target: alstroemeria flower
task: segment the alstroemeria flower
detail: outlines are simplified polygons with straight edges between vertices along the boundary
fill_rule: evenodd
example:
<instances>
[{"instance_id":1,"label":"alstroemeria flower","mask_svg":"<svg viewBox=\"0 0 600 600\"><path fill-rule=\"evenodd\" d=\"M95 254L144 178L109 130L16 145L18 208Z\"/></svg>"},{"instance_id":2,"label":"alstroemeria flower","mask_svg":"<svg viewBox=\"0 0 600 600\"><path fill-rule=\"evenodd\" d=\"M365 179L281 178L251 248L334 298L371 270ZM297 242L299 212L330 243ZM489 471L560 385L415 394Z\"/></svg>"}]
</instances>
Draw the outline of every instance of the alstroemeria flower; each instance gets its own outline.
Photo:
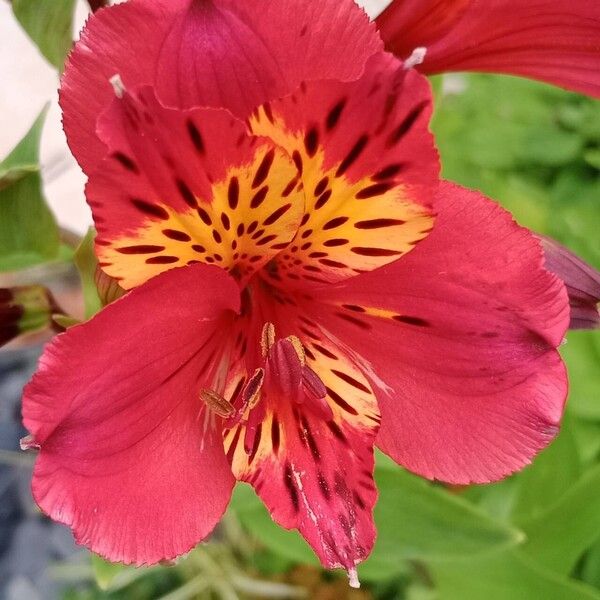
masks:
<instances>
[{"instance_id":1,"label":"alstroemeria flower","mask_svg":"<svg viewBox=\"0 0 600 600\"><path fill-rule=\"evenodd\" d=\"M556 435L566 393L565 369L556 350L568 325L568 302L563 283L544 269L540 244L503 210L479 194L439 181L438 159L428 127L432 101L426 80L383 51L375 30L352 0L276 1L191 0L175 2L133 0L93 16L68 65L61 96L70 145L89 176L87 193L98 231L96 249L102 269L129 292L89 321L57 337L47 348L24 398L24 421L39 449L33 484L35 498L46 514L71 526L78 541L111 560L142 564L179 556L208 535L223 514L236 479L250 483L282 527L299 529L326 567L345 567L356 584L356 565L370 553L374 539L373 445L377 445L402 465L425 476L456 483L489 482L521 468ZM116 97L107 79L120 73Z\"/></svg>"},{"instance_id":2,"label":"alstroemeria flower","mask_svg":"<svg viewBox=\"0 0 600 600\"><path fill-rule=\"evenodd\" d=\"M600 98L600 3L596 0L394 0L377 19L381 35L388 49L425 74L432 74L453 71L478 71L518 75L547 82Z\"/></svg>"},{"instance_id":3,"label":"alstroemeria flower","mask_svg":"<svg viewBox=\"0 0 600 600\"><path fill-rule=\"evenodd\" d=\"M0 288L0 346L1 346L24 334L42 331L53 327L52 314L61 312L49 290L43 286L32 285L8 288Z\"/></svg>"}]
</instances>

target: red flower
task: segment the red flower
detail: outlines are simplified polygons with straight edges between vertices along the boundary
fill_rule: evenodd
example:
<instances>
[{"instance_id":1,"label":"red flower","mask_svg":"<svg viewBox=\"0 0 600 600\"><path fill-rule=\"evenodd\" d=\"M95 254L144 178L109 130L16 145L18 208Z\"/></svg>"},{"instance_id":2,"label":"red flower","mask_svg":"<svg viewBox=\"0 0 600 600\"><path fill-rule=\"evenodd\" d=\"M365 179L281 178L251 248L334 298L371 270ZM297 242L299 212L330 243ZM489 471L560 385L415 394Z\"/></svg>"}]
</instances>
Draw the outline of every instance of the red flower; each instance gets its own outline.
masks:
<instances>
[{"instance_id":1,"label":"red flower","mask_svg":"<svg viewBox=\"0 0 600 600\"><path fill-rule=\"evenodd\" d=\"M327 567L345 567L355 584L355 567L371 550L375 534L371 513L377 496L372 477L374 444L414 472L455 483L488 482L520 469L556 435L566 393L566 372L556 350L568 325L568 303L563 284L543 268L540 244L495 204L476 193L438 181L439 166L428 124L432 104L425 78L384 53L372 25L352 0L132 1L93 16L68 64L61 93L70 146L89 176L87 194L98 229L97 252L102 268L129 292L85 324L73 328L50 344L24 397L24 420L40 450L32 485L37 502L51 517L72 526L77 540L109 559L142 564L179 556L209 534L225 510L235 479L251 483L282 527L299 529ZM127 91L117 81L117 100L107 80L118 72Z\"/></svg>"},{"instance_id":2,"label":"red flower","mask_svg":"<svg viewBox=\"0 0 600 600\"><path fill-rule=\"evenodd\" d=\"M450 71L481 71L519 75L552 83L600 98L600 4L597 0L395 0L377 19L381 35L388 49L403 59L409 59L422 73L431 74Z\"/></svg>"}]
</instances>

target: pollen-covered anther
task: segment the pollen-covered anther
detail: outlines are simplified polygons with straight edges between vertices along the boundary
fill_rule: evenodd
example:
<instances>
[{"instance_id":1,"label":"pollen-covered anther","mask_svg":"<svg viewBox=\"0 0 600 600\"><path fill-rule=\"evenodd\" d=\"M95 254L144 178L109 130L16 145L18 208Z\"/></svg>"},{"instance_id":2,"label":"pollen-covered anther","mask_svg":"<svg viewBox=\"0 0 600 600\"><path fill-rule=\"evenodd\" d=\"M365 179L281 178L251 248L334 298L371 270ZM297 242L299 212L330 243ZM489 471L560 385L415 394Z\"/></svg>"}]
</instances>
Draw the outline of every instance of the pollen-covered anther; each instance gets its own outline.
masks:
<instances>
[{"instance_id":1,"label":"pollen-covered anther","mask_svg":"<svg viewBox=\"0 0 600 600\"><path fill-rule=\"evenodd\" d=\"M265 373L263 368L257 368L242 391L242 395L244 406L251 409L255 407L259 399L264 379Z\"/></svg>"},{"instance_id":2,"label":"pollen-covered anther","mask_svg":"<svg viewBox=\"0 0 600 600\"><path fill-rule=\"evenodd\" d=\"M234 406L222 396L213 390L203 389L200 394L200 397L211 411L222 418L227 418L232 416L235 411Z\"/></svg>"},{"instance_id":3,"label":"pollen-covered anther","mask_svg":"<svg viewBox=\"0 0 600 600\"><path fill-rule=\"evenodd\" d=\"M295 336L289 336L287 339L291 344L299 358L301 364L304 368L306 361L306 357L304 348L300 340Z\"/></svg>"},{"instance_id":4,"label":"pollen-covered anther","mask_svg":"<svg viewBox=\"0 0 600 600\"><path fill-rule=\"evenodd\" d=\"M275 335L276 333L274 324L268 321L263 327L261 338L261 350L263 358L266 358L269 352L273 346L275 342Z\"/></svg>"}]
</instances>

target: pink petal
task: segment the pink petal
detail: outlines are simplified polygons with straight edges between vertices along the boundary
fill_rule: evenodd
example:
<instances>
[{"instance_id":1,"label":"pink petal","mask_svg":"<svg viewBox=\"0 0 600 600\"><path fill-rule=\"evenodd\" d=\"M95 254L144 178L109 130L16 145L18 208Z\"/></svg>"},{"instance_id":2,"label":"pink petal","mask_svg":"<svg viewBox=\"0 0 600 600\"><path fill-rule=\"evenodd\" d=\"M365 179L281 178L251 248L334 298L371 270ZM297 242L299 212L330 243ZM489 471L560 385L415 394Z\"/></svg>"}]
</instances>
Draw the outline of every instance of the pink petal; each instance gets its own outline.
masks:
<instances>
[{"instance_id":1,"label":"pink petal","mask_svg":"<svg viewBox=\"0 0 600 600\"><path fill-rule=\"evenodd\" d=\"M237 286L221 269L200 265L169 271L111 304L89 322L70 329L47 346L37 372L25 390L23 404L24 423L32 436L31 443L42 447L34 470L33 495L45 514L72 527L76 540L109 560L142 565L182 555L210 533L226 508L234 482L222 446L220 428L198 397L202 388L211 386L221 347L219 328L226 326L239 306Z\"/></svg>"},{"instance_id":2,"label":"pink petal","mask_svg":"<svg viewBox=\"0 0 600 600\"><path fill-rule=\"evenodd\" d=\"M202 106L225 107L243 118L261 102L289 93L305 79L354 79L360 75L369 56L381 49L381 41L363 11L350 0L312 0L300 3L293 0L218 0L137 0L100 11L90 19L68 62L62 83L61 102L64 113L64 124L72 151L87 173L104 156L105 150L95 135L96 118L111 100L112 94L109 78L119 73L126 86L132 88L144 85L155 85L161 100L179 108Z\"/></svg>"},{"instance_id":3,"label":"pink petal","mask_svg":"<svg viewBox=\"0 0 600 600\"><path fill-rule=\"evenodd\" d=\"M528 464L533 456L550 442L558 431L567 389L565 368L556 350L568 326L569 311L565 289L561 282L542 267L541 247L530 233L516 225L507 212L477 193L444 182L434 207L439 215L432 233L412 253L387 266L318 292L316 298L300 307L314 316L348 351L352 351L376 390L383 420L377 444L400 464L424 476L459 484L494 481Z\"/></svg>"},{"instance_id":4,"label":"pink petal","mask_svg":"<svg viewBox=\"0 0 600 600\"><path fill-rule=\"evenodd\" d=\"M569 297L571 309L571 316L570 329L592 329L600 327L600 273L572 252L554 240L545 236L539 236L544 252L546 268L560 278L565 284Z\"/></svg>"},{"instance_id":5,"label":"pink petal","mask_svg":"<svg viewBox=\"0 0 600 600\"><path fill-rule=\"evenodd\" d=\"M291 158L268 140L247 135L245 125L224 109L195 109L187 111L167 109L158 103L151 88L141 88L115 100L99 120L98 133L111 152L90 177L86 192L97 227L96 251L102 268L124 288L130 289L165 270L198 262L213 264L235 273L240 279L248 277L279 252L294 236L303 213L304 196L301 190L292 190L284 199L283 192L298 170Z\"/></svg>"},{"instance_id":6,"label":"pink petal","mask_svg":"<svg viewBox=\"0 0 600 600\"><path fill-rule=\"evenodd\" d=\"M417 46L428 48L420 70L428 74L450 71L479 71L512 74L541 80L600 98L600 3L594 0L488 0L481 2L475 0L395 0L377 20L383 40L388 48L406 60Z\"/></svg>"},{"instance_id":7,"label":"pink petal","mask_svg":"<svg viewBox=\"0 0 600 600\"><path fill-rule=\"evenodd\" d=\"M413 70L406 71L390 54L380 53L369 60L365 73L359 80L349 83L330 81L305 84L292 95L261 107L250 120L254 134L268 137L287 150L301 167L301 179L306 195L305 213L293 244L277 258L279 273L286 285L304 286L340 280L381 266L410 251L431 229L433 217L429 209L438 185L439 162L429 127L432 105L430 86L424 77Z\"/></svg>"}]
</instances>

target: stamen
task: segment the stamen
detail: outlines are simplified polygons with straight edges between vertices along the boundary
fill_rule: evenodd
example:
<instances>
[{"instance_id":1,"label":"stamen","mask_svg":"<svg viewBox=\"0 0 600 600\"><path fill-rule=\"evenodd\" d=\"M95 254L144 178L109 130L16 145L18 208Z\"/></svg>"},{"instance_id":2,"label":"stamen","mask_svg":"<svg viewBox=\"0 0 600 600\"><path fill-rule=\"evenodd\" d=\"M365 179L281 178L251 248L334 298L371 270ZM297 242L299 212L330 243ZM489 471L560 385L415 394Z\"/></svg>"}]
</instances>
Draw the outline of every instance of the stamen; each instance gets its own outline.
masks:
<instances>
[{"instance_id":1,"label":"stamen","mask_svg":"<svg viewBox=\"0 0 600 600\"><path fill-rule=\"evenodd\" d=\"M212 390L204 389L200 392L200 397L214 413L223 418L228 418L233 414L235 410L233 405L218 393Z\"/></svg>"},{"instance_id":2,"label":"stamen","mask_svg":"<svg viewBox=\"0 0 600 600\"><path fill-rule=\"evenodd\" d=\"M262 331L261 342L261 349L263 358L266 358L269 352L273 346L275 342L275 327L273 323L267 322L264 326Z\"/></svg>"},{"instance_id":3,"label":"stamen","mask_svg":"<svg viewBox=\"0 0 600 600\"><path fill-rule=\"evenodd\" d=\"M126 89L121 78L120 74L116 74L110 78L109 81L113 88L116 97L120 99L123 98Z\"/></svg>"},{"instance_id":4,"label":"stamen","mask_svg":"<svg viewBox=\"0 0 600 600\"><path fill-rule=\"evenodd\" d=\"M299 359L302 366L304 366L306 362L306 358L304 348L301 342L298 337L294 336L289 336L287 339L292 345L297 354Z\"/></svg>"},{"instance_id":5,"label":"stamen","mask_svg":"<svg viewBox=\"0 0 600 600\"><path fill-rule=\"evenodd\" d=\"M244 411L248 408L252 409L257 403L259 399L265 373L263 368L257 368L252 376L244 388L242 395L244 406Z\"/></svg>"},{"instance_id":6,"label":"stamen","mask_svg":"<svg viewBox=\"0 0 600 600\"><path fill-rule=\"evenodd\" d=\"M425 59L427 52L427 47L418 47L413 50L411 55L404 61L404 68L408 70L423 63Z\"/></svg>"}]
</instances>

